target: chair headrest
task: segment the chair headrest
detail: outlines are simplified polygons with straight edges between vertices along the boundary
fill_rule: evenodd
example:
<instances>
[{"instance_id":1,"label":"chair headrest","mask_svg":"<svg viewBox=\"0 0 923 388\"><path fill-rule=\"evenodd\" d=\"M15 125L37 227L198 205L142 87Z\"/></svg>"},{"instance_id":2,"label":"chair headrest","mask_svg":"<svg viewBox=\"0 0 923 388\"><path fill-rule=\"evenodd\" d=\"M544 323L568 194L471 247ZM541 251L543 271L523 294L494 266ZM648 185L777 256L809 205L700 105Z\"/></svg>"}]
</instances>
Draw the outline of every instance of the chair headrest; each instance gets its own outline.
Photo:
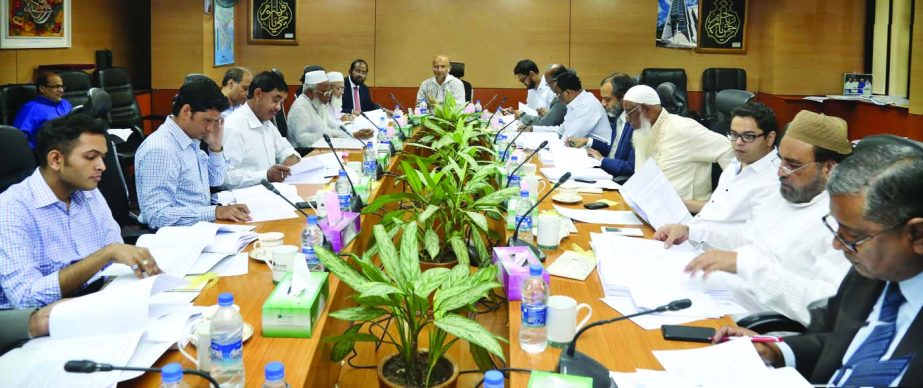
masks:
<instances>
[{"instance_id":1,"label":"chair headrest","mask_svg":"<svg viewBox=\"0 0 923 388\"><path fill-rule=\"evenodd\" d=\"M854 153L860 151L874 148L885 145L905 145L914 148L923 157L923 142L913 140L906 138L888 134L880 135L869 136L864 138L858 142L853 151Z\"/></svg>"},{"instance_id":2,"label":"chair headrest","mask_svg":"<svg viewBox=\"0 0 923 388\"><path fill-rule=\"evenodd\" d=\"M91 82L90 75L81 71L65 71L58 74L62 79L63 83L65 86L65 91L72 90L88 90L91 86Z\"/></svg>"},{"instance_id":3,"label":"chair headrest","mask_svg":"<svg viewBox=\"0 0 923 388\"><path fill-rule=\"evenodd\" d=\"M92 88L87 92L88 100L83 108L83 112L94 118L104 117L110 110L112 105L112 101L110 95L105 90L98 88Z\"/></svg>"},{"instance_id":4,"label":"chair headrest","mask_svg":"<svg viewBox=\"0 0 923 388\"><path fill-rule=\"evenodd\" d=\"M464 63L456 62L450 62L450 71L449 73L453 76L457 78L460 78L464 77L465 71L465 65Z\"/></svg>"},{"instance_id":5,"label":"chair headrest","mask_svg":"<svg viewBox=\"0 0 923 388\"><path fill-rule=\"evenodd\" d=\"M671 82L663 82L657 86L656 90L659 97L663 106L673 107L677 105L678 101L676 94L677 94L677 89L676 85Z\"/></svg>"},{"instance_id":6,"label":"chair headrest","mask_svg":"<svg viewBox=\"0 0 923 388\"><path fill-rule=\"evenodd\" d=\"M716 108L721 114L730 115L733 110L739 106L744 105L756 96L752 93L744 90L730 89L726 89L717 93L715 99Z\"/></svg>"}]
</instances>

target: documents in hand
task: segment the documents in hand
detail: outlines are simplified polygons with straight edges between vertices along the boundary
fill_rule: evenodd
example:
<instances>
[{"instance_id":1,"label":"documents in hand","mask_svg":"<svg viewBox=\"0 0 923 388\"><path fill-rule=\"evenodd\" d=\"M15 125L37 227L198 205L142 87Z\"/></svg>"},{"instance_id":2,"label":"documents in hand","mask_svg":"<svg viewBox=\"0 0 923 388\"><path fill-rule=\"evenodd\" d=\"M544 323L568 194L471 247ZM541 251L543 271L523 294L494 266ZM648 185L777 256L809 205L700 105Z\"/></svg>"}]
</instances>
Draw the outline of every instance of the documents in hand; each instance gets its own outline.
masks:
<instances>
[{"instance_id":1,"label":"documents in hand","mask_svg":"<svg viewBox=\"0 0 923 388\"><path fill-rule=\"evenodd\" d=\"M666 178L654 160L649 158L641 168L637 170L631 178L623 184L620 193L630 207L655 229L667 224L686 224L693 218L673 187Z\"/></svg>"},{"instance_id":2,"label":"documents in hand","mask_svg":"<svg viewBox=\"0 0 923 388\"><path fill-rule=\"evenodd\" d=\"M550 132L523 132L515 141L515 146L521 148L533 150L539 147L542 142L547 141L549 142L545 149L552 149L556 147L563 147L563 142L556 133Z\"/></svg>"},{"instance_id":3,"label":"documents in hand","mask_svg":"<svg viewBox=\"0 0 923 388\"><path fill-rule=\"evenodd\" d=\"M231 190L231 194L230 198L233 198L233 202L239 204L246 204L250 212L251 222L259 222L283 219L295 218L299 215L296 210L284 200L261 185L258 184L247 188ZM273 183L273 186L293 204L304 200L297 193L297 189L291 185L283 183ZM222 196L226 200L228 196L223 196L219 194L219 200L223 203Z\"/></svg>"},{"instance_id":4,"label":"documents in hand","mask_svg":"<svg viewBox=\"0 0 923 388\"><path fill-rule=\"evenodd\" d=\"M336 159L338 154L332 152L328 152L317 155L304 158L301 161L290 167L291 174L285 178L284 183L293 184L326 184L337 174L340 169Z\"/></svg>"},{"instance_id":5,"label":"documents in hand","mask_svg":"<svg viewBox=\"0 0 923 388\"><path fill-rule=\"evenodd\" d=\"M527 105L522 103L523 102L519 102L518 106L518 110L523 114L533 116L538 116L538 114L537 110L533 109Z\"/></svg>"},{"instance_id":6,"label":"documents in hand","mask_svg":"<svg viewBox=\"0 0 923 388\"><path fill-rule=\"evenodd\" d=\"M794 368L770 368L766 366L749 340L742 340L732 340L719 344L694 349L653 351L654 355L666 371L678 376L684 381L694 386L705 387L813 387Z\"/></svg>"},{"instance_id":7,"label":"documents in hand","mask_svg":"<svg viewBox=\"0 0 923 388\"><path fill-rule=\"evenodd\" d=\"M630 211L591 210L566 208L554 204L555 209L562 215L575 220L588 223L597 224L628 225L642 225L643 223Z\"/></svg>"},{"instance_id":8,"label":"documents in hand","mask_svg":"<svg viewBox=\"0 0 923 388\"><path fill-rule=\"evenodd\" d=\"M684 267L699 253L690 245L684 244L665 250L661 242L609 234L591 233L591 243L598 259L597 268L605 296L603 301L624 315L652 309L673 300L687 298L692 300L692 306L685 310L655 314L631 318L633 322L648 330L659 328L663 324L678 324L730 314L746 312L732 298L728 292L717 284L699 279L693 279L683 272Z\"/></svg>"}]
</instances>

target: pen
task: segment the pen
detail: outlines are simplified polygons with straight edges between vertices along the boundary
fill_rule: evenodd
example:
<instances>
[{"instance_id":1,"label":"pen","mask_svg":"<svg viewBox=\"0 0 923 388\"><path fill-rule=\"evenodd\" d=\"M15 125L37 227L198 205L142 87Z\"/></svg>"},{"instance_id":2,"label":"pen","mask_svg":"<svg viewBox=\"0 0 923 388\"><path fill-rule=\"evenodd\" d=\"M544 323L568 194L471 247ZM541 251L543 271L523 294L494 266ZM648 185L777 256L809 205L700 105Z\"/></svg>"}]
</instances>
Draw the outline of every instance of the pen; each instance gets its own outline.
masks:
<instances>
[{"instance_id":1,"label":"pen","mask_svg":"<svg viewBox=\"0 0 923 388\"><path fill-rule=\"evenodd\" d=\"M783 338L777 336L759 335L755 336L749 337L752 343L770 343L783 342ZM739 338L747 338L745 337L738 337L724 336L720 342L725 342L732 339Z\"/></svg>"}]
</instances>

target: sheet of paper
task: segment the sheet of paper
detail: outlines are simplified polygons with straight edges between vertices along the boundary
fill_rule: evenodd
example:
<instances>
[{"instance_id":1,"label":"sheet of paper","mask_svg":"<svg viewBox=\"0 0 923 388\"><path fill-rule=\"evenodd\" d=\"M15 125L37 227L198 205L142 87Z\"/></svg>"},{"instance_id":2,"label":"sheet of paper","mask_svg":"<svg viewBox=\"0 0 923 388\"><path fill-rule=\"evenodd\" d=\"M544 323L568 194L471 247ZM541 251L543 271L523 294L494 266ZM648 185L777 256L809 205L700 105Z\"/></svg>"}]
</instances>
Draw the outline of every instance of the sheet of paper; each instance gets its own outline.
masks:
<instances>
[{"instance_id":1,"label":"sheet of paper","mask_svg":"<svg viewBox=\"0 0 923 388\"><path fill-rule=\"evenodd\" d=\"M547 267L547 271L551 275L578 280L585 280L588 276L596 267L596 261L594 257L588 257L572 251L566 251Z\"/></svg>"},{"instance_id":2,"label":"sheet of paper","mask_svg":"<svg viewBox=\"0 0 923 388\"><path fill-rule=\"evenodd\" d=\"M189 274L202 274L211 271L213 267L225 258L229 256L233 256L233 254L213 252L203 252L196 260L193 266L188 271Z\"/></svg>"},{"instance_id":3,"label":"sheet of paper","mask_svg":"<svg viewBox=\"0 0 923 388\"><path fill-rule=\"evenodd\" d=\"M597 179L594 183L578 182L572 179L562 185L563 188L574 188L578 190L578 192L588 192L585 190L620 190L621 185L612 180L611 181L611 176L604 179Z\"/></svg>"},{"instance_id":4,"label":"sheet of paper","mask_svg":"<svg viewBox=\"0 0 923 388\"><path fill-rule=\"evenodd\" d=\"M550 150L556 147L563 147L564 143L563 142L556 133L546 132L523 132L515 141L515 146L520 148L531 149L536 149L543 141L548 141L546 149Z\"/></svg>"},{"instance_id":5,"label":"sheet of paper","mask_svg":"<svg viewBox=\"0 0 923 388\"><path fill-rule=\"evenodd\" d=\"M260 185L250 187L233 191L237 202L238 203L246 204L250 210L251 222L258 222L283 219L296 218L298 214L295 209L281 198ZM287 187L293 187L290 185L286 185Z\"/></svg>"},{"instance_id":6,"label":"sheet of paper","mask_svg":"<svg viewBox=\"0 0 923 388\"><path fill-rule=\"evenodd\" d=\"M635 372L620 372L610 371L610 377L616 384L620 388L697 388L693 384L683 381L681 377L671 372L659 370L648 370L640 369Z\"/></svg>"},{"instance_id":7,"label":"sheet of paper","mask_svg":"<svg viewBox=\"0 0 923 388\"><path fill-rule=\"evenodd\" d=\"M204 248L204 252L211 253L222 253L229 254L239 252L251 242L258 238L258 233L247 231L249 232L219 232L214 238L213 242Z\"/></svg>"},{"instance_id":8,"label":"sheet of paper","mask_svg":"<svg viewBox=\"0 0 923 388\"><path fill-rule=\"evenodd\" d=\"M244 252L245 253L238 253L234 255L230 255L226 257L211 269L211 271L216 273L222 277L237 276L246 275L248 272L249 261L248 263L248 254Z\"/></svg>"},{"instance_id":9,"label":"sheet of paper","mask_svg":"<svg viewBox=\"0 0 923 388\"><path fill-rule=\"evenodd\" d=\"M663 325L679 325L699 320L706 317L696 317L671 315L673 312L644 315L630 318L633 323L646 330L652 330L659 329ZM605 303L623 315L634 314L643 311L635 306L631 296L612 296L608 295L600 299Z\"/></svg>"},{"instance_id":10,"label":"sheet of paper","mask_svg":"<svg viewBox=\"0 0 923 388\"><path fill-rule=\"evenodd\" d=\"M572 175L570 179L578 179L595 181L596 180L611 180L612 176L599 168L569 168L547 167L540 168L542 174L546 176L550 180L556 182L559 178L567 172L571 172Z\"/></svg>"},{"instance_id":11,"label":"sheet of paper","mask_svg":"<svg viewBox=\"0 0 923 388\"><path fill-rule=\"evenodd\" d=\"M644 225L631 211L592 210L566 208L557 205L553 205L559 214L577 221L595 224L620 225Z\"/></svg>"},{"instance_id":12,"label":"sheet of paper","mask_svg":"<svg viewBox=\"0 0 923 388\"><path fill-rule=\"evenodd\" d=\"M648 159L641 168L636 170L633 176L621 186L620 192L628 205L655 229L666 224L686 224L693 218L673 187L662 172L653 159Z\"/></svg>"},{"instance_id":13,"label":"sheet of paper","mask_svg":"<svg viewBox=\"0 0 923 388\"><path fill-rule=\"evenodd\" d=\"M325 168L317 169L293 174L286 177L284 182L288 184L326 184L330 182L336 174L336 171L332 171Z\"/></svg>"},{"instance_id":14,"label":"sheet of paper","mask_svg":"<svg viewBox=\"0 0 923 388\"><path fill-rule=\"evenodd\" d=\"M685 381L704 387L778 387L773 382L766 366L748 339L728 341L720 344L699 348L683 350L664 350L652 352L665 369L678 375Z\"/></svg>"},{"instance_id":15,"label":"sheet of paper","mask_svg":"<svg viewBox=\"0 0 923 388\"><path fill-rule=\"evenodd\" d=\"M359 150L365 148L365 144L353 138L349 137L336 137L331 139L331 143L335 149L355 150ZM313 148L318 149L329 149L329 147L324 139L320 139L310 146Z\"/></svg>"},{"instance_id":16,"label":"sheet of paper","mask_svg":"<svg viewBox=\"0 0 923 388\"><path fill-rule=\"evenodd\" d=\"M123 142L127 142L130 135L135 132L130 128L111 128L107 130L109 134L114 135L121 139Z\"/></svg>"},{"instance_id":17,"label":"sheet of paper","mask_svg":"<svg viewBox=\"0 0 923 388\"><path fill-rule=\"evenodd\" d=\"M139 342L130 358L125 364L136 366L145 366L150 367L172 346L177 342L160 342L149 340L145 334ZM137 371L121 371L117 378L120 382L132 379L142 375L145 372Z\"/></svg>"},{"instance_id":18,"label":"sheet of paper","mask_svg":"<svg viewBox=\"0 0 923 388\"><path fill-rule=\"evenodd\" d=\"M536 110L521 102L519 102L518 106L518 110L522 113L528 115L534 116L538 116L537 110Z\"/></svg>"},{"instance_id":19,"label":"sheet of paper","mask_svg":"<svg viewBox=\"0 0 923 388\"><path fill-rule=\"evenodd\" d=\"M312 170L328 168L338 169L339 165L336 160L337 156L334 152L327 152L316 155L306 157L301 159L302 160L290 167L290 171L293 175Z\"/></svg>"},{"instance_id":20,"label":"sheet of paper","mask_svg":"<svg viewBox=\"0 0 923 388\"><path fill-rule=\"evenodd\" d=\"M554 167L561 168L567 170L573 170L597 167L601 165L600 161L588 156L586 149L582 148L576 148L561 146L550 148L554 159Z\"/></svg>"}]
</instances>

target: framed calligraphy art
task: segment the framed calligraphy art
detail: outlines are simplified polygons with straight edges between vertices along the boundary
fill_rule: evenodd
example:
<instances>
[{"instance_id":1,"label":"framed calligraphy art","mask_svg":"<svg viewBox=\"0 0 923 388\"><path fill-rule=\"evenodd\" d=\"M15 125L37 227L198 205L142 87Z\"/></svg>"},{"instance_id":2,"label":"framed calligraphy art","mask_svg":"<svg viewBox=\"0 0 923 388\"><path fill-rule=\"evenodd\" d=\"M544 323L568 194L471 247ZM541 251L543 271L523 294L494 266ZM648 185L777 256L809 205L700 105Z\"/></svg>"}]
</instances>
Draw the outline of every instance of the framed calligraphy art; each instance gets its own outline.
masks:
<instances>
[{"instance_id":1,"label":"framed calligraphy art","mask_svg":"<svg viewBox=\"0 0 923 388\"><path fill-rule=\"evenodd\" d=\"M249 0L249 30L248 43L255 44L272 44L297 45L297 0Z\"/></svg>"},{"instance_id":2,"label":"framed calligraphy art","mask_svg":"<svg viewBox=\"0 0 923 388\"><path fill-rule=\"evenodd\" d=\"M746 52L746 32L747 10L747 0L700 0L700 12L698 42L697 52L712 53L737 53L742 54Z\"/></svg>"},{"instance_id":3,"label":"framed calligraphy art","mask_svg":"<svg viewBox=\"0 0 923 388\"><path fill-rule=\"evenodd\" d=\"M0 4L0 30L0 48L5 49L36 48L58 48L71 47L71 0L2 0Z\"/></svg>"}]
</instances>

